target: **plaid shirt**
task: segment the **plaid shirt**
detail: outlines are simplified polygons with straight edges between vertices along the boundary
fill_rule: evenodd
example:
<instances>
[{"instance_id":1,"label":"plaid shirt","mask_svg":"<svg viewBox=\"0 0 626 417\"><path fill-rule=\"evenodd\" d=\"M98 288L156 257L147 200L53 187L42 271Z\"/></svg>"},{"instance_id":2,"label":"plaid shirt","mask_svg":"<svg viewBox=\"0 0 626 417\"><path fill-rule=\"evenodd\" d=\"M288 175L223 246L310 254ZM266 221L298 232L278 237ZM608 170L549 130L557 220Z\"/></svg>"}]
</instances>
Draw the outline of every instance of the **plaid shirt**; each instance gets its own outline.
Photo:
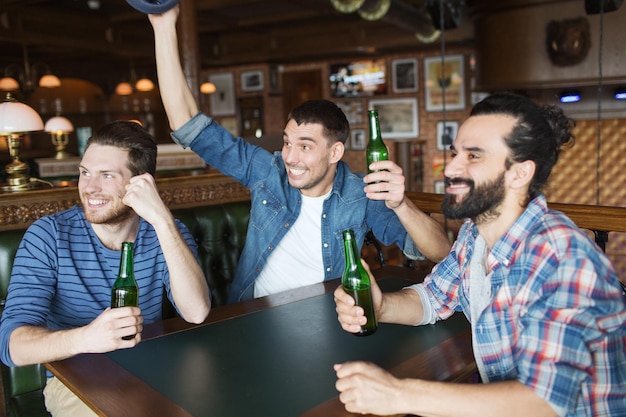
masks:
<instances>
[{"instance_id":1,"label":"plaid shirt","mask_svg":"<svg viewBox=\"0 0 626 417\"><path fill-rule=\"evenodd\" d=\"M473 222L467 221L463 226L449 256L435 267L418 290L425 302L425 323L447 318L456 311L462 311L473 325L475 355L481 359L490 381L516 380L533 389L536 394L548 401L559 416L626 416L626 303L613 267L599 248L563 213L549 210L544 196L539 196L533 200L509 230L488 253L488 266L493 273L491 280L491 302L478 318L471 318L469 304L469 266L478 230Z\"/></svg>"}]
</instances>

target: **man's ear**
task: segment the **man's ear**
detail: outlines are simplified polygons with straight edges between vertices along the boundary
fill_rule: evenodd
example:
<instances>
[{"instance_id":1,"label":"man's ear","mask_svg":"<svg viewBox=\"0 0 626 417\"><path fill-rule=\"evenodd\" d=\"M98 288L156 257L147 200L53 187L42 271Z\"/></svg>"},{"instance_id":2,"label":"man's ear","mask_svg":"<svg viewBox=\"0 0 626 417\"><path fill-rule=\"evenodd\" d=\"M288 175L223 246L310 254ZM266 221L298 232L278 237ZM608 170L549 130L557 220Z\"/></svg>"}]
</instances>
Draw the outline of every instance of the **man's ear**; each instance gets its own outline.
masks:
<instances>
[{"instance_id":1,"label":"man's ear","mask_svg":"<svg viewBox=\"0 0 626 417\"><path fill-rule=\"evenodd\" d=\"M533 161L527 160L529 161L518 162L514 163L509 171L511 172L511 177L510 186L515 189L524 188L528 188L534 176L536 166Z\"/></svg>"},{"instance_id":2,"label":"man's ear","mask_svg":"<svg viewBox=\"0 0 626 417\"><path fill-rule=\"evenodd\" d=\"M345 147L343 143L339 141L336 141L331 147L331 153L330 162L333 163L337 163L343 156L345 151Z\"/></svg>"}]
</instances>

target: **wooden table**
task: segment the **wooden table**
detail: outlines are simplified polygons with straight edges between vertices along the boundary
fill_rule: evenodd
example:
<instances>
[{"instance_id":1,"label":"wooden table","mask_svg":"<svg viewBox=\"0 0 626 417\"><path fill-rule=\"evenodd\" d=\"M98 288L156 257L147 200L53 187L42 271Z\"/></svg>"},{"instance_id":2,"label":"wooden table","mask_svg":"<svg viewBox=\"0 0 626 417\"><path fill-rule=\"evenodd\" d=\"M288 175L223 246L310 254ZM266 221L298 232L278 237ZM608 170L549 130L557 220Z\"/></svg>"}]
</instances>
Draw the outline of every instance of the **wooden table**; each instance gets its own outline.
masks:
<instances>
[{"instance_id":1,"label":"wooden table","mask_svg":"<svg viewBox=\"0 0 626 417\"><path fill-rule=\"evenodd\" d=\"M47 364L47 368L101 416L165 416L172 417L238 416L247 415L281 417L305 416L310 417L350 416L339 401L334 386L335 378L332 364L349 360L370 360L388 369L396 376L455 381L463 380L476 371L472 353L469 326L462 315L434 325L416 327L382 324L374 335L363 338L344 333L337 322L332 292L340 283L336 280L276 295L213 309L204 324L192 326L180 319L170 319L145 326L142 343L131 349L102 354L83 354L68 359ZM408 268L386 267L375 271L382 288L393 290L423 277Z\"/></svg>"}]
</instances>

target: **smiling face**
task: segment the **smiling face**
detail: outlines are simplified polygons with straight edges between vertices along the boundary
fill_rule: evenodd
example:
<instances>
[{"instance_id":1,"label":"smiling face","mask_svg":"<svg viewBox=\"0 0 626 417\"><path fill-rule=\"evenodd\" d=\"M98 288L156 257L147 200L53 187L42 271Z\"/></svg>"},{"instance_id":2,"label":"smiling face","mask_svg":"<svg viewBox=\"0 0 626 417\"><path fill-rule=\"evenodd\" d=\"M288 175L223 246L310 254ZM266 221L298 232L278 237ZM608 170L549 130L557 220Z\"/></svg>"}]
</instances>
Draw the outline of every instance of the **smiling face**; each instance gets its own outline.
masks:
<instances>
[{"instance_id":1,"label":"smiling face","mask_svg":"<svg viewBox=\"0 0 626 417\"><path fill-rule=\"evenodd\" d=\"M470 117L460 128L458 134L451 147L452 160L448 163L444 172L446 187L442 210L446 217L456 219L471 218L478 222L499 216L499 208L506 197L507 183L507 173L506 162L509 155L509 149L504 141L504 137L510 133L517 122L513 117L501 115L482 115Z\"/></svg>"},{"instance_id":2,"label":"smiling face","mask_svg":"<svg viewBox=\"0 0 626 417\"><path fill-rule=\"evenodd\" d=\"M302 194L311 197L317 197L326 194L332 187L336 171L336 165L343 155L343 144L339 142L331 143L323 134L323 128L321 124L311 123L304 123L299 125L292 118L287 124L284 131L283 139L282 158L285 164L290 185L295 188L299 189Z\"/></svg>"},{"instance_id":3,"label":"smiling face","mask_svg":"<svg viewBox=\"0 0 626 417\"><path fill-rule=\"evenodd\" d=\"M131 208L125 205L122 201L126 191L126 187L132 175L127 166L128 150L112 146L105 146L97 144L92 144L86 149L79 167L79 177L78 188L86 219L90 222L96 224L120 224L132 217L135 213Z\"/></svg>"}]
</instances>

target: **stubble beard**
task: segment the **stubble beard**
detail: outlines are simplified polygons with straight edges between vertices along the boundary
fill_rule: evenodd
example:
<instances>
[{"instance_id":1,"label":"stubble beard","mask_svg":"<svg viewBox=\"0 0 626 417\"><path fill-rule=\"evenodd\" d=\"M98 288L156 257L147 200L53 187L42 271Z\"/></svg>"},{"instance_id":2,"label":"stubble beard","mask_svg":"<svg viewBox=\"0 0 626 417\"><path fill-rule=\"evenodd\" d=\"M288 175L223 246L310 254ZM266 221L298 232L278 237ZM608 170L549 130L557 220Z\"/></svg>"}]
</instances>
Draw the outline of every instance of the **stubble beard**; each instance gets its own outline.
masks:
<instances>
[{"instance_id":1,"label":"stubble beard","mask_svg":"<svg viewBox=\"0 0 626 417\"><path fill-rule=\"evenodd\" d=\"M85 217L90 223L94 224L117 225L125 222L133 216L134 212L132 208L123 204L117 207L109 209L109 210L103 213L94 213L88 209L86 204L83 203ZM88 197L84 197L85 202Z\"/></svg>"}]
</instances>

